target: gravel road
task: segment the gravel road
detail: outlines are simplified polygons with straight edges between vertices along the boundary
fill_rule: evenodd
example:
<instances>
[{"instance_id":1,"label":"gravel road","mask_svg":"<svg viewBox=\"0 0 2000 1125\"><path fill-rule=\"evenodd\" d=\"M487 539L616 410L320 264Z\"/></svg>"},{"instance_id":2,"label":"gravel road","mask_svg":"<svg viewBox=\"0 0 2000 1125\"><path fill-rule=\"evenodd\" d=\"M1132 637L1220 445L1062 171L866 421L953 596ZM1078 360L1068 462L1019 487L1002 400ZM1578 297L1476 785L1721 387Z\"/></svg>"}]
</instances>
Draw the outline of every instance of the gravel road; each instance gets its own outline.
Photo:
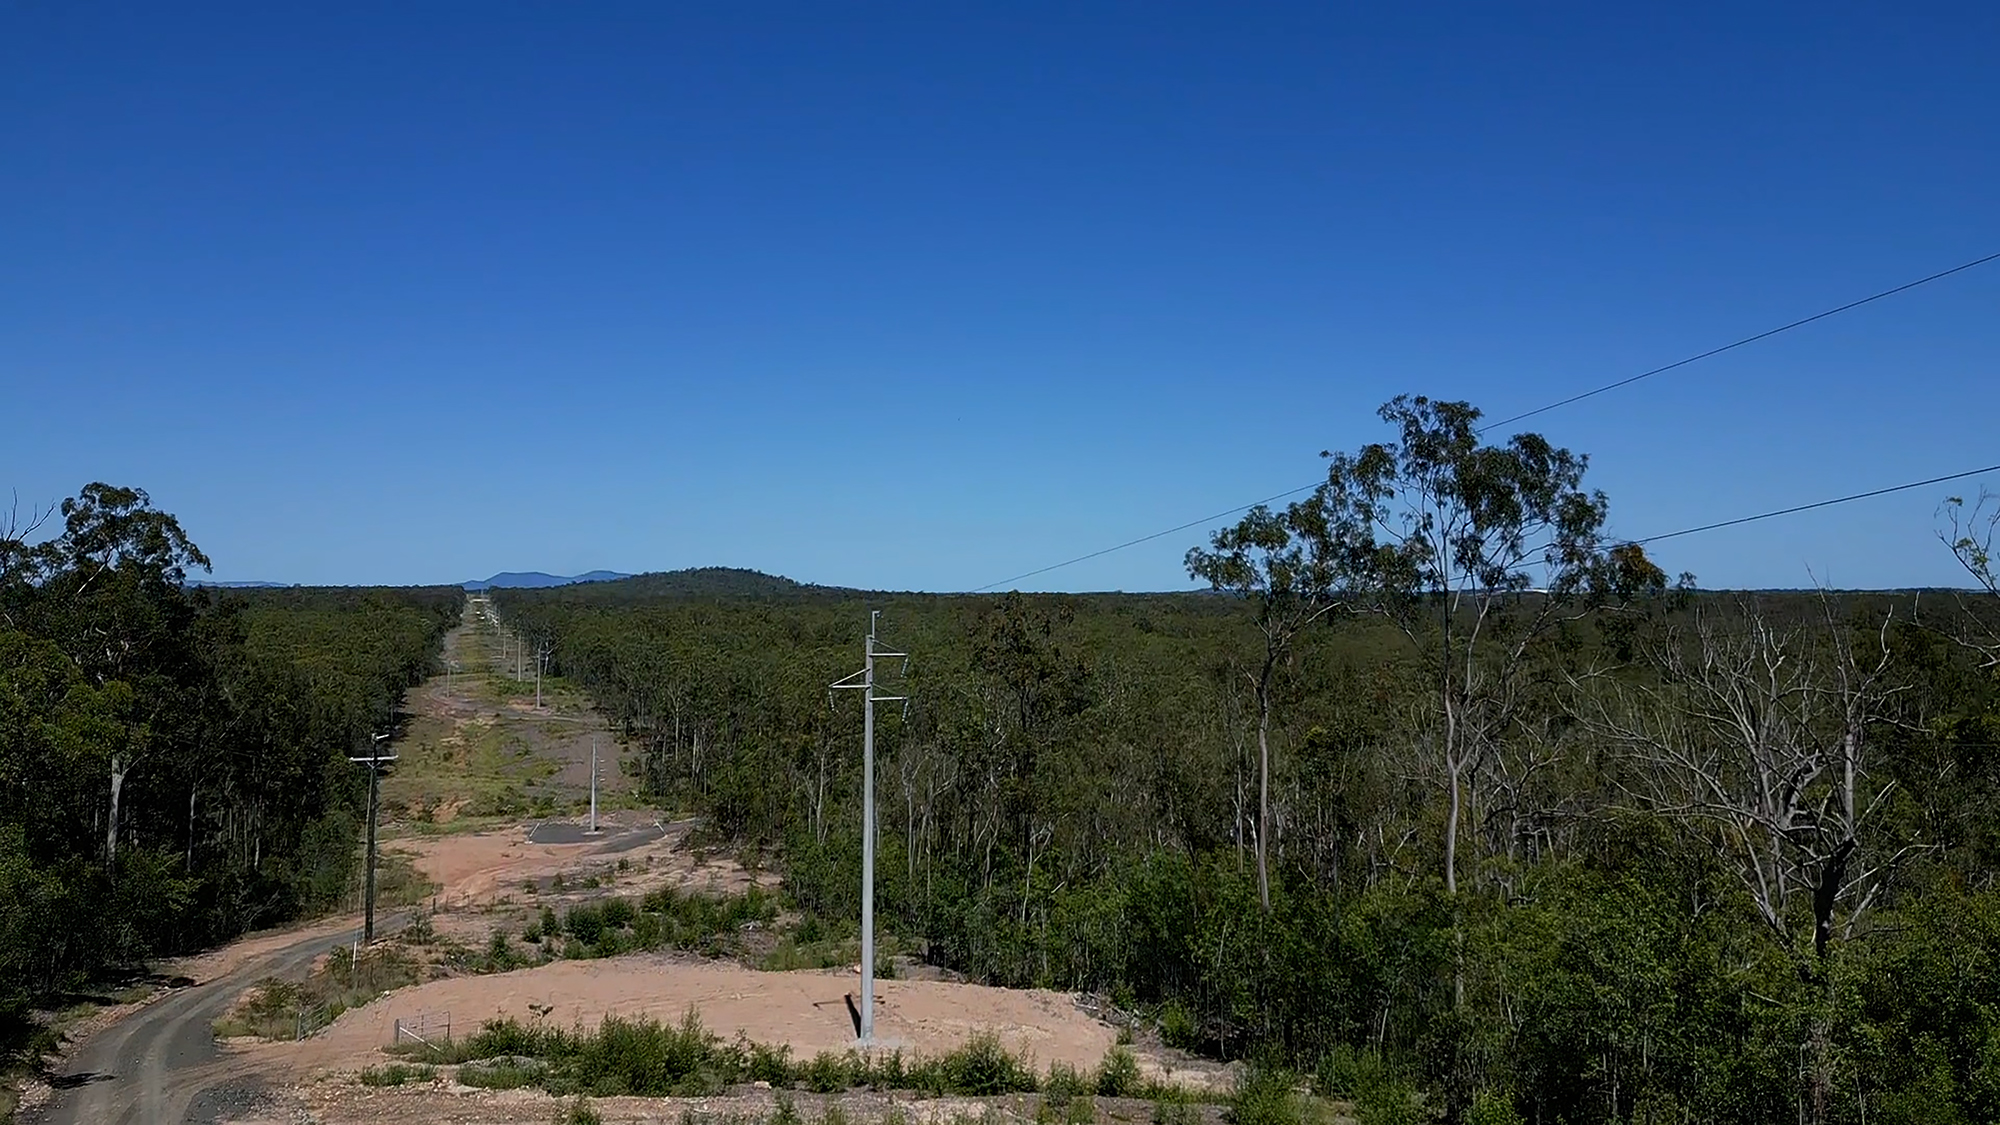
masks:
<instances>
[{"instance_id":1,"label":"gravel road","mask_svg":"<svg viewBox=\"0 0 2000 1125\"><path fill-rule=\"evenodd\" d=\"M249 1062L217 1048L211 1026L243 992L265 977L303 979L317 957L354 939L353 932L316 935L247 960L223 976L173 991L82 1041L53 1080L55 1096L25 1121L23 1125L185 1125L226 1120L226 1107L256 1099L260 1088ZM378 932L392 932L401 921L389 918L378 925Z\"/></svg>"}]
</instances>

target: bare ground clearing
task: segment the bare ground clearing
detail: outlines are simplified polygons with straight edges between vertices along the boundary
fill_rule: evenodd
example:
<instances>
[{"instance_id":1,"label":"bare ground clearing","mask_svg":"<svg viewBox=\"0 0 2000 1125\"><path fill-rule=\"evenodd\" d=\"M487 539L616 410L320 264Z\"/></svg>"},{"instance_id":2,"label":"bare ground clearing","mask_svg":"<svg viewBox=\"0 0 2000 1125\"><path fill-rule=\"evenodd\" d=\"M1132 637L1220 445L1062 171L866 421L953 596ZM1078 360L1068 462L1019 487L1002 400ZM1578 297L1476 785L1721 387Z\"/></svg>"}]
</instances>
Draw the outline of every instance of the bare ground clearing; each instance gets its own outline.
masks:
<instances>
[{"instance_id":1,"label":"bare ground clearing","mask_svg":"<svg viewBox=\"0 0 2000 1125\"><path fill-rule=\"evenodd\" d=\"M450 1013L454 1030L473 1031L482 1020L509 1015L525 1023L544 1007L552 1025L593 1028L607 1015L675 1023L692 1007L707 1028L729 1039L740 1033L754 1042L788 1046L800 1060L852 1047L856 1036L845 998L858 990L856 973L832 971L764 972L731 963L652 954L636 954L601 960L563 961L502 974L451 978L401 989L368 1006L345 1014L322 1034L301 1044L273 1044L270 1055L287 1061L300 1075L321 1076L383 1063L396 1018L411 1020L420 1013ZM884 1048L897 1047L912 1055L941 1055L983 1032L994 1033L1009 1049L1043 1069L1061 1062L1085 1071L1096 1066L1116 1041L1115 1029L1081 1010L1069 994L942 982L878 981L876 1035Z\"/></svg>"}]
</instances>

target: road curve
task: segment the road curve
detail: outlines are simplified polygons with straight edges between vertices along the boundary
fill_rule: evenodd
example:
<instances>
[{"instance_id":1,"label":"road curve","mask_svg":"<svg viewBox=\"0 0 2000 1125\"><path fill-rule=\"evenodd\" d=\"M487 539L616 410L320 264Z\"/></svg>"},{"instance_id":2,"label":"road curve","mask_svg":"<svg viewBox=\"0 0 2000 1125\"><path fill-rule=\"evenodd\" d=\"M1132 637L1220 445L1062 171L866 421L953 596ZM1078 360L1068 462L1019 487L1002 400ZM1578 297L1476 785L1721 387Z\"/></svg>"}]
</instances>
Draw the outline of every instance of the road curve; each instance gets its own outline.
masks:
<instances>
[{"instance_id":1,"label":"road curve","mask_svg":"<svg viewBox=\"0 0 2000 1125\"><path fill-rule=\"evenodd\" d=\"M302 979L318 956L354 940L353 930L312 936L249 959L221 977L181 988L141 1008L83 1041L54 1078L55 1094L47 1104L23 1119L26 1125L184 1125L197 1098L208 1088L244 1078L247 1067L216 1046L211 1026L245 990L267 977ZM394 929L394 921L379 929Z\"/></svg>"}]
</instances>

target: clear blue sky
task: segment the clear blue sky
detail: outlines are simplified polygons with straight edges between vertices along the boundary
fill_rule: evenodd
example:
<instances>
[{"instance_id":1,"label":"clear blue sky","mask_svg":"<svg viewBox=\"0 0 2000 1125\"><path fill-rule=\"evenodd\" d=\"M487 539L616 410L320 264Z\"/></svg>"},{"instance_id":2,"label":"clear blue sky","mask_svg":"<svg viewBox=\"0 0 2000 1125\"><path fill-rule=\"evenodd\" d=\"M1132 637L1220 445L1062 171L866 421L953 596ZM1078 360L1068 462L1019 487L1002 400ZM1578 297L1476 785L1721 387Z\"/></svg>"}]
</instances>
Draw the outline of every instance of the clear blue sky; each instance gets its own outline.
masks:
<instances>
[{"instance_id":1,"label":"clear blue sky","mask_svg":"<svg viewBox=\"0 0 2000 1125\"><path fill-rule=\"evenodd\" d=\"M346 583L457 581L504 569L639 571L722 563L871 588L965 589L1313 480L1320 452L1384 437L1372 409L1399 391L1471 399L1499 418L2000 248L2000 5L1233 5L399 4L8 4L0 20L0 486L49 502L96 478L147 488L215 559L217 578ZM2000 262L1812 327L1534 420L1552 439L1590 453L1617 532L1634 536L2000 461ZM1660 545L1659 560L1715 586L1886 585L1958 581L1931 532L1942 487ZM1036 579L1036 589L1182 589L1189 532Z\"/></svg>"}]
</instances>

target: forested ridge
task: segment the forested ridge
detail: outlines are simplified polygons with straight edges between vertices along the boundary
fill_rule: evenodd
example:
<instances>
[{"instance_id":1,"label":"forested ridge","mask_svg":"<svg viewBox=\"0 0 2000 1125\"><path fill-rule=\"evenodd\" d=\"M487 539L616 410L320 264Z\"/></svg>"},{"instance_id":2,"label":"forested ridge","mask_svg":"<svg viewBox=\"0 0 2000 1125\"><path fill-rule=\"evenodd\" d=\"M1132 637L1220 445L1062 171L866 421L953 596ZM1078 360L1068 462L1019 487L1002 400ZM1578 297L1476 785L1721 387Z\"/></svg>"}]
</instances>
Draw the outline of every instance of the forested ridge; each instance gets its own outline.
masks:
<instances>
[{"instance_id":1,"label":"forested ridge","mask_svg":"<svg viewBox=\"0 0 2000 1125\"><path fill-rule=\"evenodd\" d=\"M210 944L256 928L347 905L355 882L365 800L364 774L345 759L391 723L398 698L436 666L444 633L458 618L464 592L454 588L375 590L211 590L187 586L188 572L209 562L174 517L153 507L143 491L92 483L43 521L20 518L0 529L0 1017L16 1021L30 1005L53 1002L107 968Z\"/></svg>"},{"instance_id":2,"label":"forested ridge","mask_svg":"<svg viewBox=\"0 0 2000 1125\"><path fill-rule=\"evenodd\" d=\"M1384 407L1396 438L1329 460L1327 486L1281 512L1259 508L1191 552L1187 563L1217 594L931 596L749 586L747 594L695 593L660 578L494 595L505 616L644 748L646 783L662 801L696 807L721 837L777 855L791 899L825 925L850 924L858 909L860 707L827 685L857 669L869 609L881 609L885 644L912 657L882 667L895 695L879 714L877 915L884 929L934 962L985 981L1101 991L1149 1017L1172 1044L1302 1071L1327 1090L1407 1088L1444 1119L1488 1121L2000 1121L2000 804L2000 711L1990 519L1955 505L1945 541L1985 590L1918 593L1703 593L1603 533L1608 500L1582 486L1587 461L1529 435L1486 444L1470 407L1412 399Z\"/></svg>"}]
</instances>

